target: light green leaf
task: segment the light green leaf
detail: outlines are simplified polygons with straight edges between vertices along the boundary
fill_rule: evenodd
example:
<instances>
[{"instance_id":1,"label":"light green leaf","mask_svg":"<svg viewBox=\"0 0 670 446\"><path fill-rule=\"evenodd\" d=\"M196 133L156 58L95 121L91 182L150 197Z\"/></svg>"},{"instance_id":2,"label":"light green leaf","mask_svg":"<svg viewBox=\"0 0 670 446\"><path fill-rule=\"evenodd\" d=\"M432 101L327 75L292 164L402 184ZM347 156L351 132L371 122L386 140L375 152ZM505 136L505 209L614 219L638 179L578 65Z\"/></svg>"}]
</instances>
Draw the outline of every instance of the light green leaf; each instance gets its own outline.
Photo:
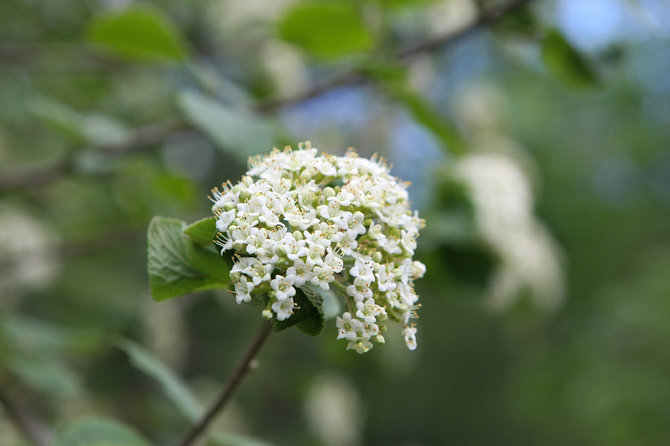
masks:
<instances>
[{"instance_id":1,"label":"light green leaf","mask_svg":"<svg viewBox=\"0 0 670 446\"><path fill-rule=\"evenodd\" d=\"M373 38L355 4L350 2L331 2L327 3L317 2L302 2L297 4L282 17L278 25L279 35L285 40L297 45L314 56L323 59L331 59L354 53L366 52L373 47Z\"/></svg>"},{"instance_id":2,"label":"light green leaf","mask_svg":"<svg viewBox=\"0 0 670 446\"><path fill-rule=\"evenodd\" d=\"M186 386L168 367L157 358L142 347L135 343L125 339L117 342L117 346L127 353L131 359L131 363L140 370L157 381L161 386L164 392L177 408L189 421L194 422L199 418L202 413L202 409L194 396Z\"/></svg>"},{"instance_id":3,"label":"light green leaf","mask_svg":"<svg viewBox=\"0 0 670 446\"><path fill-rule=\"evenodd\" d=\"M111 144L124 140L128 134L127 128L115 120L107 116L99 114L82 114L62 103L47 97L34 97L26 103L27 110L34 116L66 135L80 142L94 145Z\"/></svg>"},{"instance_id":4,"label":"light green leaf","mask_svg":"<svg viewBox=\"0 0 670 446\"><path fill-rule=\"evenodd\" d=\"M249 156L266 152L275 145L275 133L271 124L267 121L256 116L247 109L235 109L215 100L194 91L181 91L177 97L177 104L189 121L212 140L215 145L224 151L233 155L245 162Z\"/></svg>"},{"instance_id":5,"label":"light green leaf","mask_svg":"<svg viewBox=\"0 0 670 446\"><path fill-rule=\"evenodd\" d=\"M163 300L192 292L210 289L227 287L229 283L229 267L225 260L217 253L196 244L182 234L187 225L180 220L162 217L154 217L149 225L147 237L148 247L147 266L149 274L151 292L155 300Z\"/></svg>"},{"instance_id":6,"label":"light green leaf","mask_svg":"<svg viewBox=\"0 0 670 446\"><path fill-rule=\"evenodd\" d=\"M78 394L82 388L80 380L77 374L66 364L56 357L50 356L26 356L19 354L9 356L7 363L8 369L24 384L37 392L64 398L72 397Z\"/></svg>"},{"instance_id":7,"label":"light green leaf","mask_svg":"<svg viewBox=\"0 0 670 446\"><path fill-rule=\"evenodd\" d=\"M185 41L176 25L160 10L146 6L134 5L127 8L122 11L109 13L96 18L89 24L88 35L90 40L119 55L135 60L154 61L178 61L186 59L188 55Z\"/></svg>"},{"instance_id":8,"label":"light green leaf","mask_svg":"<svg viewBox=\"0 0 670 446\"><path fill-rule=\"evenodd\" d=\"M64 327L42 320L15 314L9 314L0 320L0 328L11 341L11 345L23 353L42 355L56 353L60 354L67 350L74 351L88 350L98 345L100 338L98 334L89 330L80 330Z\"/></svg>"},{"instance_id":9,"label":"light green leaf","mask_svg":"<svg viewBox=\"0 0 670 446\"><path fill-rule=\"evenodd\" d=\"M216 217L209 217L197 221L187 226L184 230L184 232L192 241L201 245L207 246L212 244L217 232L216 227Z\"/></svg>"},{"instance_id":10,"label":"light green leaf","mask_svg":"<svg viewBox=\"0 0 670 446\"><path fill-rule=\"evenodd\" d=\"M272 444L246 435L234 433L212 432L210 436L212 443L221 446L273 446Z\"/></svg>"},{"instance_id":11,"label":"light green leaf","mask_svg":"<svg viewBox=\"0 0 670 446\"><path fill-rule=\"evenodd\" d=\"M124 339L116 344L130 356L132 364L148 376L156 380L161 386L166 395L184 417L191 423L197 422L204 412L203 408L187 385L158 358L138 344ZM270 444L246 435L241 434L218 432L212 432L210 436L213 443L222 446L271 446Z\"/></svg>"},{"instance_id":12,"label":"light green leaf","mask_svg":"<svg viewBox=\"0 0 670 446\"><path fill-rule=\"evenodd\" d=\"M546 35L542 43L542 58L547 68L562 82L568 86L575 87L583 87L592 85L597 82L597 76L584 57L566 40L560 32L553 30Z\"/></svg>"},{"instance_id":13,"label":"light green leaf","mask_svg":"<svg viewBox=\"0 0 670 446\"><path fill-rule=\"evenodd\" d=\"M313 304L320 306L325 319L331 319L340 314L341 312L341 302L346 300L346 296L343 296L336 292L334 287L331 283L331 287L328 291L318 286L315 286L309 283L305 283L301 288L310 299Z\"/></svg>"},{"instance_id":14,"label":"light green leaf","mask_svg":"<svg viewBox=\"0 0 670 446\"><path fill-rule=\"evenodd\" d=\"M53 446L150 446L148 442L132 429L115 420L95 417L87 417L78 420L69 425L58 434Z\"/></svg>"}]
</instances>

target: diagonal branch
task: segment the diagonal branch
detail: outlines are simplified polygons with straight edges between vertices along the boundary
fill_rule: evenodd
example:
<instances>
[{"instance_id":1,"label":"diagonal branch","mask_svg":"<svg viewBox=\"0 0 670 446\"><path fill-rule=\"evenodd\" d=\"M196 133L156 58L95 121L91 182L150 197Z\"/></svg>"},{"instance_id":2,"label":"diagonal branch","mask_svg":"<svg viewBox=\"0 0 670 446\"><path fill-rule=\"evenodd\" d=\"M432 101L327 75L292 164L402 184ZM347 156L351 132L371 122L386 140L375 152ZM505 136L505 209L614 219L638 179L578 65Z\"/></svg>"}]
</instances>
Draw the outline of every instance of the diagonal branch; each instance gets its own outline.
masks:
<instances>
[{"instance_id":1,"label":"diagonal branch","mask_svg":"<svg viewBox=\"0 0 670 446\"><path fill-rule=\"evenodd\" d=\"M476 19L460 28L416 43L396 53L394 60L399 63L407 63L417 56L433 52L462 40L484 26L494 25L507 15L529 4L532 0L510 0L497 6L488 8L480 13ZM340 86L361 84L369 79L361 71L353 70L334 74L316 82L297 94L285 97L274 98L258 103L253 107L255 111L265 114L274 112L282 108L291 106L319 96ZM183 120L174 120L169 122L153 124L139 128L125 140L119 143L95 147L94 150L105 153L125 154L144 149L162 142L179 131L195 130L191 124ZM47 184L71 172L72 160L65 160L50 165L14 172L0 172L0 193L8 191Z\"/></svg>"},{"instance_id":2,"label":"diagonal branch","mask_svg":"<svg viewBox=\"0 0 670 446\"><path fill-rule=\"evenodd\" d=\"M47 427L33 414L25 409L21 404L10 397L9 392L4 389L0 389L0 405L4 410L9 418L20 432L22 432L29 441L36 446L46 446L51 444L51 433Z\"/></svg>"}]
</instances>

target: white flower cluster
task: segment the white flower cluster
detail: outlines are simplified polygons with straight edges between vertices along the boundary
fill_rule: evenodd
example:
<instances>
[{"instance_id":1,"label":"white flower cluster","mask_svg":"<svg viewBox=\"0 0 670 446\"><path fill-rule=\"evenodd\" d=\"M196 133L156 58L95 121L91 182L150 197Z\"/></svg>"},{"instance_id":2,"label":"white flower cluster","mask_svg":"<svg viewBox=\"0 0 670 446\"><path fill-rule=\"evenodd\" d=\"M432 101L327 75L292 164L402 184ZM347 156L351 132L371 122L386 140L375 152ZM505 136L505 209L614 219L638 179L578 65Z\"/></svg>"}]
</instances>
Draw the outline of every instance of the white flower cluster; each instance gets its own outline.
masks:
<instances>
[{"instance_id":1,"label":"white flower cluster","mask_svg":"<svg viewBox=\"0 0 670 446\"><path fill-rule=\"evenodd\" d=\"M513 157L502 153L474 153L461 158L454 167L456 175L469 189L476 216L477 229L481 237L496 253L500 261L493 274L488 292L489 305L496 310L503 310L515 304L525 291L530 291L530 296L539 308L550 311L555 309L562 303L564 296L564 281L559 249L549 232L533 213L533 193L530 182L522 168Z\"/></svg>"},{"instance_id":2,"label":"white flower cluster","mask_svg":"<svg viewBox=\"0 0 670 446\"><path fill-rule=\"evenodd\" d=\"M390 175L388 166L381 160L359 158L353 150L341 157L318 153L308 142L294 150L289 149L250 159L250 169L237 185L224 184L222 191L213 189L213 211L217 218L218 242L222 253L234 250L237 260L231 272L237 303L250 302L253 296L270 296L263 316L281 321L291 317L296 307L296 288L308 285L328 289L332 286L347 296L347 311L337 318L338 338L348 340L348 349L363 353L372 348L374 343L384 343L385 319L401 323L406 344L410 350L416 349L416 325L410 322L416 315L418 297L413 288L413 279L422 277L425 271L424 264L412 260L419 230L425 224L409 207L406 185Z\"/></svg>"}]
</instances>

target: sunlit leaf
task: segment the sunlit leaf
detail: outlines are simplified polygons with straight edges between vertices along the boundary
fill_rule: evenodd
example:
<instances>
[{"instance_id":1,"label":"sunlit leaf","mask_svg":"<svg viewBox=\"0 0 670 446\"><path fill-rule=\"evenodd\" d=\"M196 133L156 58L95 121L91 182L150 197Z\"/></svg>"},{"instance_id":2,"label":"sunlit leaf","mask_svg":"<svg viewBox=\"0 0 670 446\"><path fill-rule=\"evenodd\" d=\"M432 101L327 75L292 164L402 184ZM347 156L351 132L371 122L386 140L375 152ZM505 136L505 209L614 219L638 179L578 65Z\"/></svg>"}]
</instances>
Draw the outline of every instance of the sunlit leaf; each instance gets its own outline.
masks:
<instances>
[{"instance_id":1,"label":"sunlit leaf","mask_svg":"<svg viewBox=\"0 0 670 446\"><path fill-rule=\"evenodd\" d=\"M548 33L545 37L542 43L542 58L547 68L562 82L568 86L577 87L582 87L592 85L597 82L597 77L595 72L589 65L586 60L558 31L555 30Z\"/></svg>"},{"instance_id":2,"label":"sunlit leaf","mask_svg":"<svg viewBox=\"0 0 670 446\"><path fill-rule=\"evenodd\" d=\"M228 287L229 282L229 267L225 260L217 253L196 244L184 236L183 231L186 227L185 223L180 220L162 217L155 217L150 223L147 237L148 247L147 266L149 274L151 292L155 300L163 300L192 292L216 288Z\"/></svg>"},{"instance_id":3,"label":"sunlit leaf","mask_svg":"<svg viewBox=\"0 0 670 446\"><path fill-rule=\"evenodd\" d=\"M189 225L184 229L184 233L194 242L206 246L212 244L217 232L216 227L216 217L209 217L197 221Z\"/></svg>"},{"instance_id":4,"label":"sunlit leaf","mask_svg":"<svg viewBox=\"0 0 670 446\"><path fill-rule=\"evenodd\" d=\"M53 446L150 446L149 443L131 428L115 420L95 417L87 417L78 420L67 426L58 434Z\"/></svg>"},{"instance_id":5,"label":"sunlit leaf","mask_svg":"<svg viewBox=\"0 0 670 446\"><path fill-rule=\"evenodd\" d=\"M311 2L307 3L297 3L280 21L278 27L280 36L285 40L297 45L314 56L325 59L337 58L348 54L368 51L372 48L373 38L355 4L348 2Z\"/></svg>"},{"instance_id":6,"label":"sunlit leaf","mask_svg":"<svg viewBox=\"0 0 670 446\"><path fill-rule=\"evenodd\" d=\"M178 61L187 58L187 51L185 41L176 25L160 10L146 6L134 5L119 12L115 11L97 17L89 24L88 33L90 40L119 55L138 60L153 61Z\"/></svg>"},{"instance_id":7,"label":"sunlit leaf","mask_svg":"<svg viewBox=\"0 0 670 446\"><path fill-rule=\"evenodd\" d=\"M217 147L245 162L249 156L268 151L275 143L274 129L270 123L245 109L236 109L194 91L181 91L177 97L177 103L188 120L196 127L211 139Z\"/></svg>"}]
</instances>

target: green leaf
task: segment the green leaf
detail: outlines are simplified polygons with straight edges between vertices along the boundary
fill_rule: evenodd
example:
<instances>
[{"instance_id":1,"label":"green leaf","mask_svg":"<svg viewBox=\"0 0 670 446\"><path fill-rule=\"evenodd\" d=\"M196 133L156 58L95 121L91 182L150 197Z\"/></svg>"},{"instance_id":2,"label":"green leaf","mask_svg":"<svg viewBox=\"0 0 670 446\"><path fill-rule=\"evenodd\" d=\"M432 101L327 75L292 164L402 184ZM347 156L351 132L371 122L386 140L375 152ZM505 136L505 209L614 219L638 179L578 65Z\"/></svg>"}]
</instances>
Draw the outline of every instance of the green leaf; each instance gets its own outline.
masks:
<instances>
[{"instance_id":1,"label":"green leaf","mask_svg":"<svg viewBox=\"0 0 670 446\"><path fill-rule=\"evenodd\" d=\"M340 314L341 312L341 302L346 301L347 297L336 292L333 283L328 291L320 287L307 283L301 287L301 289L315 306L319 305L325 319L331 319Z\"/></svg>"},{"instance_id":2,"label":"green leaf","mask_svg":"<svg viewBox=\"0 0 670 446\"><path fill-rule=\"evenodd\" d=\"M194 423L198 421L204 412L202 407L189 387L165 364L151 353L139 345L129 340L124 339L117 342L117 346L127 353L131 359L132 364L148 376L156 380L161 386L166 396L189 422ZM242 434L219 432L211 432L210 436L213 443L222 446L270 446L269 443Z\"/></svg>"},{"instance_id":3,"label":"green leaf","mask_svg":"<svg viewBox=\"0 0 670 446\"><path fill-rule=\"evenodd\" d=\"M132 364L140 370L158 382L161 386L164 392L177 408L189 421L194 422L200 417L203 411L195 397L182 381L163 363L148 351L134 342L125 339L117 342L117 346L129 355Z\"/></svg>"},{"instance_id":4,"label":"green leaf","mask_svg":"<svg viewBox=\"0 0 670 446\"><path fill-rule=\"evenodd\" d=\"M245 163L249 156L268 151L275 144L275 132L269 122L256 116L247 109L234 109L220 102L193 91L188 90L179 92L176 102L188 120L197 128L210 138L215 145L227 153L235 156Z\"/></svg>"},{"instance_id":5,"label":"green leaf","mask_svg":"<svg viewBox=\"0 0 670 446\"><path fill-rule=\"evenodd\" d=\"M27 111L57 130L78 142L97 145L117 143L125 139L128 134L128 129L114 119L101 114L83 114L60 102L46 97L36 97L29 100L26 104Z\"/></svg>"},{"instance_id":6,"label":"green leaf","mask_svg":"<svg viewBox=\"0 0 670 446\"><path fill-rule=\"evenodd\" d=\"M115 420L95 417L87 417L77 420L68 426L58 434L53 446L150 446L148 442L132 429Z\"/></svg>"},{"instance_id":7,"label":"green leaf","mask_svg":"<svg viewBox=\"0 0 670 446\"><path fill-rule=\"evenodd\" d=\"M373 45L373 38L356 6L352 3L346 2L331 2L327 3L317 2L309 2L307 3L298 3L283 16L278 25L279 34L282 39L297 45L317 58L326 59L332 59L353 53L365 52L371 49Z\"/></svg>"},{"instance_id":8,"label":"green leaf","mask_svg":"<svg viewBox=\"0 0 670 446\"><path fill-rule=\"evenodd\" d=\"M184 230L184 232L192 241L201 245L207 246L212 244L217 232L216 227L216 217L209 217L197 221L187 226Z\"/></svg>"},{"instance_id":9,"label":"green leaf","mask_svg":"<svg viewBox=\"0 0 670 446\"><path fill-rule=\"evenodd\" d=\"M95 331L68 328L35 318L27 317L16 314L9 314L0 318L0 329L4 332L14 348L22 353L28 353L36 355L55 354L61 354L67 351L78 351L94 349L99 343L101 337Z\"/></svg>"},{"instance_id":10,"label":"green leaf","mask_svg":"<svg viewBox=\"0 0 670 446\"><path fill-rule=\"evenodd\" d=\"M404 104L408 112L417 122L425 127L429 130L441 141L446 152L450 154L463 154L466 150L466 145L458 128L423 98L417 94L404 89L402 90L391 91L391 95Z\"/></svg>"},{"instance_id":11,"label":"green leaf","mask_svg":"<svg viewBox=\"0 0 670 446\"><path fill-rule=\"evenodd\" d=\"M323 310L323 302L320 296L308 289L297 288L296 294L293 298L296 304L296 308L290 318L282 321L273 320L273 330L278 331L286 329L294 325L302 331L312 336L316 336L321 333L325 325L325 318Z\"/></svg>"},{"instance_id":12,"label":"green leaf","mask_svg":"<svg viewBox=\"0 0 670 446\"><path fill-rule=\"evenodd\" d=\"M55 397L70 398L75 396L81 391L82 387L79 376L65 363L55 356L26 356L18 354L10 356L7 362L7 366L18 379L27 386L39 393L51 395Z\"/></svg>"},{"instance_id":13,"label":"green leaf","mask_svg":"<svg viewBox=\"0 0 670 446\"><path fill-rule=\"evenodd\" d=\"M133 60L154 61L177 61L184 60L188 57L185 41L175 24L161 11L151 7L135 5L118 12L107 13L92 20L88 28L88 35L90 40L99 44L110 51Z\"/></svg>"},{"instance_id":14,"label":"green leaf","mask_svg":"<svg viewBox=\"0 0 670 446\"><path fill-rule=\"evenodd\" d=\"M192 292L229 286L229 267L226 261L217 253L196 244L182 234L187 225L180 220L162 217L154 217L149 225L147 237L148 247L147 266L149 274L151 292L155 300L163 300Z\"/></svg>"},{"instance_id":15,"label":"green leaf","mask_svg":"<svg viewBox=\"0 0 670 446\"><path fill-rule=\"evenodd\" d=\"M584 87L593 85L597 82L597 78L596 74L581 54L557 31L553 30L546 35L542 43L541 50L543 60L546 67L562 82L568 86L575 87Z\"/></svg>"}]
</instances>

